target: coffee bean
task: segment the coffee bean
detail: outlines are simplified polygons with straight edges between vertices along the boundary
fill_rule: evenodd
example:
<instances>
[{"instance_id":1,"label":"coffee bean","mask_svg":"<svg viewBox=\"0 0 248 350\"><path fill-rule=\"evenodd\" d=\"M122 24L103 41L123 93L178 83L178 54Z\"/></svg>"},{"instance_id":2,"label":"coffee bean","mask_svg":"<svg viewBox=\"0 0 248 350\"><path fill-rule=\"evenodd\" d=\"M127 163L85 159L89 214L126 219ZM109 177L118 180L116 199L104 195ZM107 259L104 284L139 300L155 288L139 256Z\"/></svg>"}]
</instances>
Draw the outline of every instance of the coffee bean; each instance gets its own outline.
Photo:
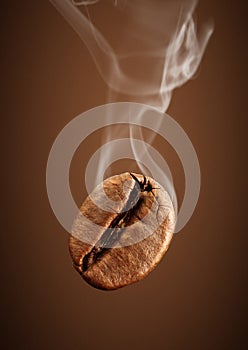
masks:
<instances>
[{"instance_id":1,"label":"coffee bean","mask_svg":"<svg viewBox=\"0 0 248 350\"><path fill-rule=\"evenodd\" d=\"M155 181L151 177L130 173L125 173L108 178L89 195L81 206L80 211L73 225L69 241L69 249L76 269L88 283L94 287L105 290L117 289L138 281L145 277L159 262L167 250L171 241L175 224L175 216L173 205L167 192Z\"/></svg>"}]
</instances>

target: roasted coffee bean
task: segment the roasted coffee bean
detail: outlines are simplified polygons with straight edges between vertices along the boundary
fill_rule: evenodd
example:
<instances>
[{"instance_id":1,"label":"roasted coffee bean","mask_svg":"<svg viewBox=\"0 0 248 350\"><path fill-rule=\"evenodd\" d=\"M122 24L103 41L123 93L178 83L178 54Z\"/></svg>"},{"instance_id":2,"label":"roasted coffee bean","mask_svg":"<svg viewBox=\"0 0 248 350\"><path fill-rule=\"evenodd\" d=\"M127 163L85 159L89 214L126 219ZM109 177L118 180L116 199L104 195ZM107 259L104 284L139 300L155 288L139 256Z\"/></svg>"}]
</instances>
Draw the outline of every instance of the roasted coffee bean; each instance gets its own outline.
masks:
<instances>
[{"instance_id":1,"label":"roasted coffee bean","mask_svg":"<svg viewBox=\"0 0 248 350\"><path fill-rule=\"evenodd\" d=\"M173 205L167 192L155 181L150 177L132 173L124 173L107 179L88 196L80 208L80 212L74 222L69 241L69 249L76 269L88 283L94 287L105 290L113 290L141 280L157 265L167 250L171 241L175 224L175 215Z\"/></svg>"}]
</instances>

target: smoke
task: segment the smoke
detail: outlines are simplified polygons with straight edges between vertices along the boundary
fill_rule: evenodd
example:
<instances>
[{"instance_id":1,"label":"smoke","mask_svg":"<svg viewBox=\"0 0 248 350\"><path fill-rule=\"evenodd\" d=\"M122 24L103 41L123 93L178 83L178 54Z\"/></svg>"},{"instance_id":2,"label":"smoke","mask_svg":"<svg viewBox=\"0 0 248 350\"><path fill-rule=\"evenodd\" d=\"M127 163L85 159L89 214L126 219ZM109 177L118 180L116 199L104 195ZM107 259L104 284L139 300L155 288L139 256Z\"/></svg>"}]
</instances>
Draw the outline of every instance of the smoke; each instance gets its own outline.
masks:
<instances>
[{"instance_id":1,"label":"smoke","mask_svg":"<svg viewBox=\"0 0 248 350\"><path fill-rule=\"evenodd\" d=\"M95 4L100 1L98 0L92 0L76 1L72 0L72 3L77 6L83 6L81 5L85 6ZM114 5L116 6L118 5L126 2L126 0L113 0Z\"/></svg>"},{"instance_id":2,"label":"smoke","mask_svg":"<svg viewBox=\"0 0 248 350\"><path fill-rule=\"evenodd\" d=\"M188 165L184 166L185 178L185 194L178 218L178 231L186 224L193 212L198 198L200 187L200 172L197 157L192 144L183 130L169 116L164 114L168 108L174 90L193 78L199 66L210 37L213 32L213 26L211 22L207 23L198 30L194 15L197 0L105 0L103 5L109 7L112 16L116 16L114 25L106 22L107 29L112 25L113 37L118 31L118 41L111 45L112 38L107 38L104 34L104 27L99 30L94 22L94 10L101 5L101 0L72 1L68 0L49 0L73 28L88 49L102 78L109 88L109 102L113 102L114 94L124 94L130 100L140 104L120 104L121 110L116 114L118 108L116 104L106 106L106 113L101 114L101 125L105 126L117 123L129 123L129 138L124 148L122 129L121 125L116 135L105 133L102 145L108 144L108 151L104 146L92 157L94 166L87 171L90 185L86 188L90 191L101 182L105 170L114 160L124 158L135 159L141 171L145 174L147 169L141 164L148 164L154 177L169 193L177 212L177 200L170 171L166 163L161 163L151 146L152 138L144 140L142 133L142 127L148 126L156 133L166 132L166 138L178 154L181 161ZM110 143L113 138L120 140L119 147L116 142ZM138 139L144 142L137 142L137 126L139 135ZM120 28L116 27L120 21ZM90 128L89 124L86 129Z\"/></svg>"},{"instance_id":3,"label":"smoke","mask_svg":"<svg viewBox=\"0 0 248 350\"><path fill-rule=\"evenodd\" d=\"M122 0L110 2L106 6L113 4L116 8L116 16L125 18L125 28L119 41L119 47L113 48L107 40L92 22L90 15L90 7L86 7L88 18L79 9L79 5L98 5L100 0L75 1L63 0L50 0L67 20L82 39L90 52L99 72L109 88L117 92L131 96L136 101L152 105L159 110L165 112L168 108L172 96L173 90L182 85L194 76L200 63L209 39L213 31L213 23L207 23L198 34L196 23L193 16L197 1L170 1Z\"/></svg>"}]
</instances>

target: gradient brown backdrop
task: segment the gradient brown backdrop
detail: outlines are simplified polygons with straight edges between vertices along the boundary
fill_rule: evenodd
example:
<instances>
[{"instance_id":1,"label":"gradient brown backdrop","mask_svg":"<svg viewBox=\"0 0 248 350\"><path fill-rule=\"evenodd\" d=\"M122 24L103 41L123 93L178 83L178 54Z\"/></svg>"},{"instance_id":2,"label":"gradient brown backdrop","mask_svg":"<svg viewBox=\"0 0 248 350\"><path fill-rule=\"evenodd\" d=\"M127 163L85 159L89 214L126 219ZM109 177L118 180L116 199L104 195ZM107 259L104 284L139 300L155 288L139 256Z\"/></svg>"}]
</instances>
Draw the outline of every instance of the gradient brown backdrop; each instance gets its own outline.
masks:
<instances>
[{"instance_id":1,"label":"gradient brown backdrop","mask_svg":"<svg viewBox=\"0 0 248 350\"><path fill-rule=\"evenodd\" d=\"M175 235L171 248L159 266L143 281L118 291L107 293L90 288L73 269L67 247L68 236L52 213L46 194L45 173L48 154L55 137L70 120L82 112L106 102L107 87L100 77L86 48L70 27L48 1L10 1L1 4L1 29L2 135L4 155L2 159L2 205L1 256L1 340L3 349L58 349L62 350L81 349L167 349L171 350L192 349L246 349L248 345L246 333L247 301L247 212L246 171L247 151L246 80L247 51L246 32L246 11L242 1L227 1L201 0L197 9L199 20L212 16L215 23L215 31L206 51L197 77L175 92L168 113L176 119L189 135L198 153L202 174L202 187L198 206L190 221L180 234ZM73 160L71 176L72 189L78 204L84 199L83 169L99 139L97 132L78 151ZM182 170L175 160L176 183L179 199L183 197ZM109 23L109 31L113 30L113 25L102 5L97 16ZM129 163L114 165L114 171L122 171ZM168 149L169 163L174 159Z\"/></svg>"}]
</instances>

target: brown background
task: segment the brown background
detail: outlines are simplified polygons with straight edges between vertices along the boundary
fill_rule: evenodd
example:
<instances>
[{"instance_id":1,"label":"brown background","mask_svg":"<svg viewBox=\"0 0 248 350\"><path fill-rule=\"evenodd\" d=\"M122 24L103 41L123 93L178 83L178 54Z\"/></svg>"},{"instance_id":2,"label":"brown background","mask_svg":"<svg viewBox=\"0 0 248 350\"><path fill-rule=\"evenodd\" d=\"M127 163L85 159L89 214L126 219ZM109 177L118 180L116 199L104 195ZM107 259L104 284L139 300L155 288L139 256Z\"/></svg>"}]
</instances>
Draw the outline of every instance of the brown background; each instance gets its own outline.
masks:
<instances>
[{"instance_id":1,"label":"brown background","mask_svg":"<svg viewBox=\"0 0 248 350\"><path fill-rule=\"evenodd\" d=\"M11 1L1 3L2 115L2 148L5 154L2 160L2 200L3 212L1 236L1 340L4 349L58 349L63 350L95 348L118 349L226 349L246 349L248 345L246 333L247 303L247 211L246 172L247 150L246 82L247 51L246 28L247 23L245 7L241 1L227 1L201 0L197 10L199 18L214 17L215 33L211 39L196 79L191 81L176 91L168 112L178 121L188 134L197 150L202 172L202 187L198 206L190 221L180 234L175 236L170 250L159 266L143 281L118 291L107 293L90 288L73 269L67 247L68 236L57 221L50 208L45 188L45 170L50 147L59 132L75 115L106 102L107 88L96 70L88 51L69 26L48 1ZM72 189L78 204L85 197L85 190L82 184L83 166L94 148L97 137L93 135L86 148L80 148L73 161L71 179ZM182 197L181 175L177 175L178 193ZM106 22L112 25L103 7L99 5ZM119 171L129 164L121 164Z\"/></svg>"}]
</instances>

